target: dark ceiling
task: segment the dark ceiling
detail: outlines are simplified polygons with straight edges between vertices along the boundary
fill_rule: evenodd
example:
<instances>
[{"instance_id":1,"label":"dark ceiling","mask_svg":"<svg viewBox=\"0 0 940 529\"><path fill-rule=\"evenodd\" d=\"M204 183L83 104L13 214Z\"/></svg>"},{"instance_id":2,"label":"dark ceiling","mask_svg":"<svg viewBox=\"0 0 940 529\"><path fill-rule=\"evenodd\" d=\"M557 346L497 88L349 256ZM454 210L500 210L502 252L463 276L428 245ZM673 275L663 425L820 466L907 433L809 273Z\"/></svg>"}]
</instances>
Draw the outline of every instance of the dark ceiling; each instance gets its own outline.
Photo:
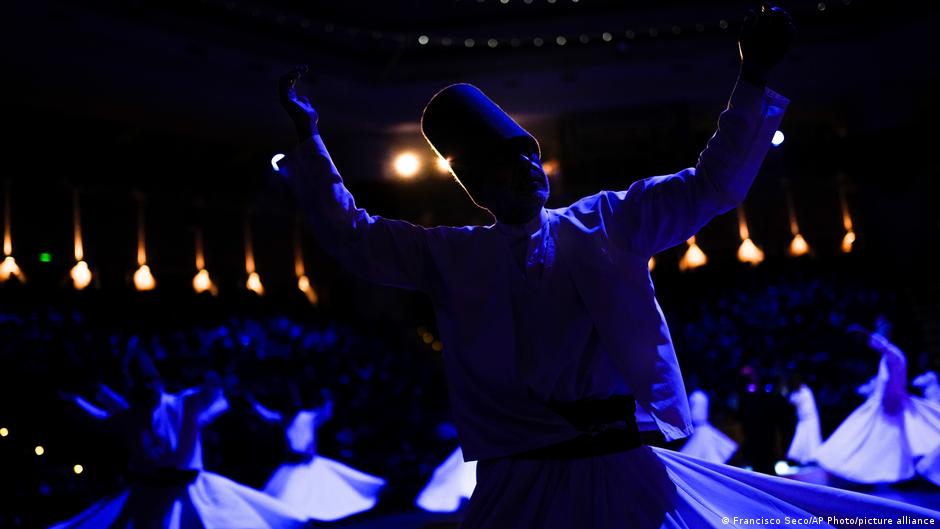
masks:
<instances>
[{"instance_id":1,"label":"dark ceiling","mask_svg":"<svg viewBox=\"0 0 940 529\"><path fill-rule=\"evenodd\" d=\"M152 127L165 128L238 143L244 135L265 136L284 124L272 92L275 78L289 65L303 61L313 67L307 88L325 118L343 122L342 128L382 130L395 125L414 126L423 103L441 84L467 79L487 87L505 107L522 114L555 114L578 108L624 106L671 99L706 101L724 97L733 79L736 59L735 34L751 2L621 2L598 0L507 0L466 0L354 2L216 0L180 1L78 1L68 2L31 1L14 3L5 48L6 71L22 91L10 103ZM787 3L800 29L800 42L783 71L781 85L803 86L786 80L790 73L802 79L871 79L873 62L898 70L912 58L886 50L874 57L867 53L887 35L913 27L928 30L930 15L897 3L837 0Z\"/></svg>"},{"instance_id":2,"label":"dark ceiling","mask_svg":"<svg viewBox=\"0 0 940 529\"><path fill-rule=\"evenodd\" d=\"M732 87L737 68L736 29L752 2L738 2L563 0L464 0L357 2L218 0L82 0L70 1L16 1L8 6L2 51L7 93L2 104L14 132L5 144L17 160L47 159L47 142L66 136L69 142L55 145L64 158L79 160L83 172L96 160L127 154L126 164L145 158L156 172L218 158L233 166L256 163L292 142L292 129L279 107L275 91L277 76L295 63L308 63L312 70L301 87L319 109L322 129L334 137L375 137L396 133L414 137L423 103L438 89L451 82L472 81L525 123L576 113L681 103L707 117L709 128ZM937 46L927 45L937 23L936 8L860 0L785 2L799 29L799 41L774 79L774 86L798 103L789 114L817 114L824 121L850 113L852 107L871 107L863 116L855 116L853 126L878 126L912 113L911 102L937 84ZM870 105L890 98L892 105Z\"/></svg>"}]
</instances>

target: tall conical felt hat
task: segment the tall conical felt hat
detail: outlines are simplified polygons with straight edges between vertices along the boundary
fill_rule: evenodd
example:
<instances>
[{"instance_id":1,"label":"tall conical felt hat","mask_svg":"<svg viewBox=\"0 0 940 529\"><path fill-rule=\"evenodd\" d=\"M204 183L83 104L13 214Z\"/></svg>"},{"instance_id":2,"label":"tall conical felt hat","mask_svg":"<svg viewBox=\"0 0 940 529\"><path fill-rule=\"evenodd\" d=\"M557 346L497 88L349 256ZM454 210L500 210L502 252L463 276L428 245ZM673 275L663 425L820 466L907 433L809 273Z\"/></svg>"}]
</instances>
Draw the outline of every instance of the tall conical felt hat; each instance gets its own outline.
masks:
<instances>
[{"instance_id":1,"label":"tall conical felt hat","mask_svg":"<svg viewBox=\"0 0 940 529\"><path fill-rule=\"evenodd\" d=\"M501 154L508 146L518 141L526 143L539 152L539 145L535 138L519 125L497 105L472 84L454 84L443 89L433 96L424 109L421 122L422 133L437 153L450 162L457 174L461 166L478 163L485 163L486 158Z\"/></svg>"}]
</instances>

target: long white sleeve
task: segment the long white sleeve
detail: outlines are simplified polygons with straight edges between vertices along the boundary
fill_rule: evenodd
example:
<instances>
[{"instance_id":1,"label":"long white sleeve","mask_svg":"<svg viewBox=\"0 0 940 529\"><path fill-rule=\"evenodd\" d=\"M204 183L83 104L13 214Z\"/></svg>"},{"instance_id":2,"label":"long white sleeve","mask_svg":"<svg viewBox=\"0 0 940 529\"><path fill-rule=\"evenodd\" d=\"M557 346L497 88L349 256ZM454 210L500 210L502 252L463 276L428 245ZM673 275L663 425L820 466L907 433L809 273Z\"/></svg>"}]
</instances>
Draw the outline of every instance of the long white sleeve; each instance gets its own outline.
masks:
<instances>
[{"instance_id":1,"label":"long white sleeve","mask_svg":"<svg viewBox=\"0 0 940 529\"><path fill-rule=\"evenodd\" d=\"M353 197L347 189L320 136L316 134L284 158L280 172L286 176L321 246L335 259L351 272L369 281L389 286L420 290L425 290L425 271L430 261L427 239L429 230L404 221L387 219L371 215L356 205Z\"/></svg>"},{"instance_id":2,"label":"long white sleeve","mask_svg":"<svg viewBox=\"0 0 940 529\"><path fill-rule=\"evenodd\" d=\"M742 202L758 172L790 100L768 89L762 89L740 80L733 92L726 110L720 116L717 130L701 153L696 166L671 175L653 177L636 182L626 191L604 193L600 204L606 217L612 220L608 228L611 237L626 249L647 256L684 242L715 216L725 212Z\"/></svg>"}]
</instances>

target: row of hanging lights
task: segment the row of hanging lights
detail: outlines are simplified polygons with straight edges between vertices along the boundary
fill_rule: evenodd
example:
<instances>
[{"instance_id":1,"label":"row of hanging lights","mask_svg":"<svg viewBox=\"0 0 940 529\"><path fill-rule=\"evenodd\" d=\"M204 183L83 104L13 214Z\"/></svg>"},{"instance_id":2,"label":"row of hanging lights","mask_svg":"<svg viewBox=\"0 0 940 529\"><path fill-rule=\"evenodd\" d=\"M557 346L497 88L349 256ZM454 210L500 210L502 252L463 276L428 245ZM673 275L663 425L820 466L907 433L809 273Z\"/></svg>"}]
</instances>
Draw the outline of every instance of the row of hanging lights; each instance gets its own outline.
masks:
<instances>
[{"instance_id":1,"label":"row of hanging lights","mask_svg":"<svg viewBox=\"0 0 940 529\"><path fill-rule=\"evenodd\" d=\"M91 270L84 258L79 195L76 191L73 195L74 264L69 273L75 290L83 290L90 285L93 278ZM147 262L144 200L138 200L137 219L137 268L133 275L133 284L138 291L149 291L155 289L157 282ZM25 276L13 257L10 215L10 190L9 183L5 186L4 203L3 260L0 264L0 284L14 277L21 282L25 282ZM218 294L218 287L208 272L206 265L202 229L195 229L195 265L196 273L192 280L193 290L197 293L208 293L214 296ZM737 252L738 261L755 266L761 263L765 257L764 251L751 240L743 205L737 208L740 243ZM250 219L246 217L244 228L244 245L246 281L244 287L260 296L266 292L256 268ZM300 228L295 226L293 239L296 285L312 305L318 301L316 292L306 272L303 256ZM788 254L793 257L804 256L812 251L800 231L791 194L787 191L787 200L790 230L792 238L788 247ZM708 258L693 236L687 240L687 248L678 263L679 270L684 272L707 264ZM840 190L840 205L845 233L841 245L842 253L852 252L856 236L844 192ZM651 271L656 265L656 258L650 258L648 265Z\"/></svg>"},{"instance_id":2,"label":"row of hanging lights","mask_svg":"<svg viewBox=\"0 0 940 529\"><path fill-rule=\"evenodd\" d=\"M80 201L78 193L73 192L73 243L75 263L68 273L76 290L84 290L92 283L93 275L89 266L85 260L81 224ZM142 199L138 199L137 208L137 267L132 278L135 289L139 291L150 291L156 288L157 282L148 264L147 258L145 205ZM0 265L0 284L14 277L23 284L27 278L13 258L10 213L10 188L7 182L4 191L4 222L3 243L4 259ZM218 287L207 270L202 230L198 228L195 231L195 263L196 273L192 280L193 291L200 294L207 293L214 296L219 293ZM294 265L298 288L311 304L317 304L318 297L312 283L306 273L303 256L301 235L299 227L295 227L294 236ZM265 289L255 266L254 253L250 219L246 217L244 233L246 288L260 296L264 295Z\"/></svg>"},{"instance_id":3,"label":"row of hanging lights","mask_svg":"<svg viewBox=\"0 0 940 529\"><path fill-rule=\"evenodd\" d=\"M739 261L755 266L761 263L765 257L764 251L751 240L743 205L739 206L737 210L739 234L741 241L737 251L737 257ZM800 232L795 213L792 200L788 192L788 208L790 228L792 236L788 249L788 255L792 257L798 257L806 255L812 252L810 246ZM708 261L706 254L696 242L696 237L692 236L687 241L687 248L679 261L678 267L680 271L688 271L705 265ZM853 222L849 212L844 193L840 192L840 199L845 233L842 240L841 249L842 253L852 253L856 236L853 230ZM651 258L648 265L651 271L656 267L656 258Z\"/></svg>"}]
</instances>

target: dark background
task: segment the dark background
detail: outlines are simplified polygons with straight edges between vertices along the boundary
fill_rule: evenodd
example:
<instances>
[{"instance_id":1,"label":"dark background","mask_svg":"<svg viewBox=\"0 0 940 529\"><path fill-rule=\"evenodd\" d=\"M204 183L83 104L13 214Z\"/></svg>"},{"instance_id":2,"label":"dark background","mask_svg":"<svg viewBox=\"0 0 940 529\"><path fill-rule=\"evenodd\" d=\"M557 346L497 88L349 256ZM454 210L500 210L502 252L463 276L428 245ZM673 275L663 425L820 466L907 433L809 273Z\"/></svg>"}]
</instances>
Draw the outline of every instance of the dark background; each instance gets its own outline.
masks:
<instances>
[{"instance_id":1,"label":"dark background","mask_svg":"<svg viewBox=\"0 0 940 529\"><path fill-rule=\"evenodd\" d=\"M109 489L120 469L94 428L73 417L49 428L49 421L69 415L53 392L82 382L45 359L62 342L93 346L119 334L165 337L235 320L264 322L262 335L278 335L278 318L288 318L307 333L336 332L345 337L337 347L302 354L344 355L317 373L315 383L337 388L345 416L324 431L323 452L394 482L392 508L406 506L455 441L434 440L434 428L448 416L438 356L413 332L420 325L436 334L428 300L419 295L369 285L347 275L304 232L306 267L320 295L320 305L310 308L294 287L292 238L299 213L269 161L296 146L293 128L277 102L276 79L295 63L312 67L299 88L317 108L325 141L358 203L373 213L426 225L491 223L454 182L431 168L431 152L418 131L420 112L434 91L454 82L474 82L540 139L544 159L558 163L550 206L561 206L602 189L624 189L637 179L693 166L731 92L738 68L736 37L749 2L557 0L372 1L16 1L1 8L0 178L9 185L14 256L28 278L27 286L0 286L0 313L15 316L0 322L6 344L0 380L0 424L15 424L17 452L4 451L2 462L13 470L2 494L19 520L49 522L72 514ZM792 101L781 128L787 139L770 153L744 205L753 239L768 255L757 269L737 263L738 229L734 211L712 221L697 237L710 265L685 275L675 268L685 246L659 254L653 275L685 372L712 392L713 422L735 436L736 370L756 364L774 385L790 370L811 371L826 435L860 402L853 388L875 373L877 359L844 339L844 325L886 314L895 322L897 343L908 353L911 376L940 361L940 277L935 256L940 242L938 135L938 9L931 4L840 0L782 2L800 31L793 49L769 84ZM269 450L250 465L239 459L280 434L255 430L238 442L243 417L235 413L207 435L207 467L258 487L279 456ZM72 260L72 196L77 191L81 200L85 256L96 277L93 289L76 295L66 279ZM133 292L138 201L145 203L148 258L159 288L148 295ZM195 230L204 232L207 266L222 291L214 300L191 295ZM244 290L244 224L250 218L257 265L268 294L260 299ZM790 259L786 188L791 191L802 233L813 248L813 256ZM427 168L408 182L394 177L390 161L404 148L419 153ZM847 200L859 239L852 255L842 255L841 192ZM42 433L51 455L38 463L30 451ZM82 482L67 472L75 458L90 463ZM83 325L61 324L62 315L81 314Z\"/></svg>"}]
</instances>

